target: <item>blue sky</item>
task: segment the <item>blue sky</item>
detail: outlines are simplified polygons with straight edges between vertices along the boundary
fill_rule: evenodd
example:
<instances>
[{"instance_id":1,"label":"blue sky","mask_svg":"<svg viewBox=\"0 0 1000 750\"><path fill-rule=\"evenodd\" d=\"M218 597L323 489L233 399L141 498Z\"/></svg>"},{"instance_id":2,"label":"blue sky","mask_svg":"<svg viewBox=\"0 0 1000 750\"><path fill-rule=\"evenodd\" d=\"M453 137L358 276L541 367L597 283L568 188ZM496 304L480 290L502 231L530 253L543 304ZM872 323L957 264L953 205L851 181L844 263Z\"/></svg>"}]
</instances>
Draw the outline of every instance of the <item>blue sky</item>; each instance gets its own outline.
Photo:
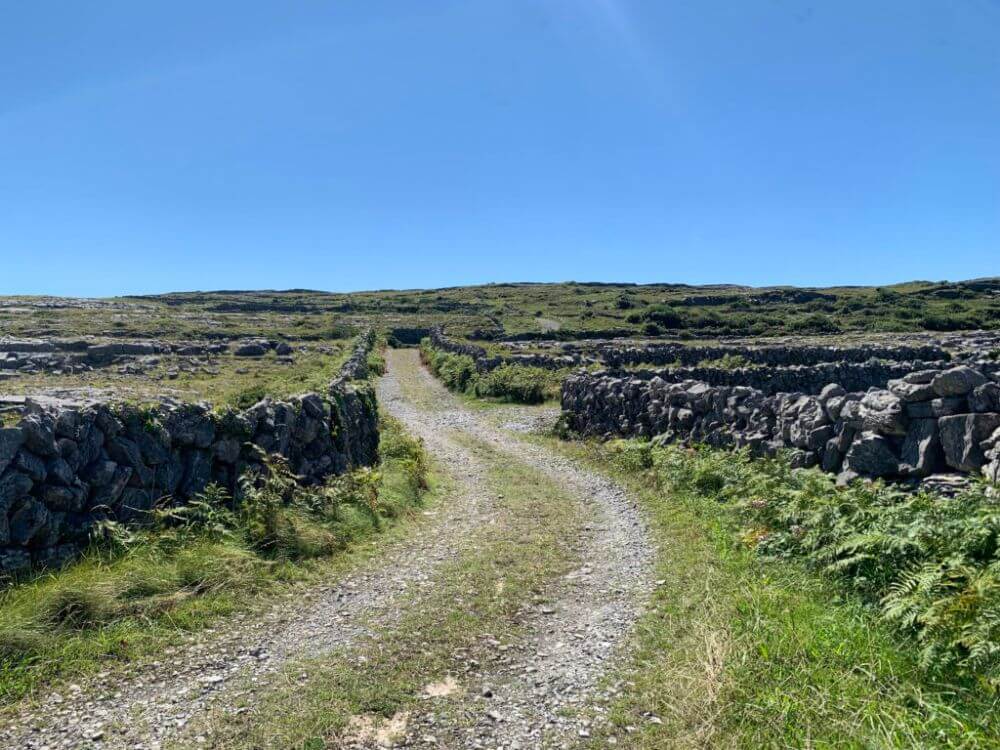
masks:
<instances>
[{"instance_id":1,"label":"blue sky","mask_svg":"<svg viewBox=\"0 0 1000 750\"><path fill-rule=\"evenodd\" d=\"M103 295L197 289L303 287L334 290L425 287L508 280L601 280L821 285L1000 275L1000 3L995 0L461 0L269 1L33 0L0 8L0 293Z\"/></svg>"}]
</instances>

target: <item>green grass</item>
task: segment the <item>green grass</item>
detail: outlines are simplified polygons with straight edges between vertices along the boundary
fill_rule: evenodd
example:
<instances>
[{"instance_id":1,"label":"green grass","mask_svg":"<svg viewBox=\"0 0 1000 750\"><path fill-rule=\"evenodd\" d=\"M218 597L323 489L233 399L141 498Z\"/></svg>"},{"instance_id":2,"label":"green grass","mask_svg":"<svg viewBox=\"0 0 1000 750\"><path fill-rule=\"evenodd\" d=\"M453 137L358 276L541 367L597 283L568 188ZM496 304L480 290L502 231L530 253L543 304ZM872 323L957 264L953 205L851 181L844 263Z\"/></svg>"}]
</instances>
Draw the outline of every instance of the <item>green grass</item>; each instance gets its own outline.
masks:
<instances>
[{"instance_id":1,"label":"green grass","mask_svg":"<svg viewBox=\"0 0 1000 750\"><path fill-rule=\"evenodd\" d=\"M318 351L296 352L292 364L282 362L272 353L260 358L242 358L226 355L207 357L208 364L193 372L181 369L189 358L164 356L161 363L142 376L119 373L115 367L100 368L87 372L57 375L48 373L18 376L3 382L2 392L17 395L27 395L40 389L55 388L95 388L109 390L120 400L151 401L162 395L189 401L208 401L217 406L249 407L265 396L279 399L307 392L324 393L352 348L349 340L326 344L335 350L329 354ZM175 378L166 376L169 370L177 370Z\"/></svg>"},{"instance_id":2,"label":"green grass","mask_svg":"<svg viewBox=\"0 0 1000 750\"><path fill-rule=\"evenodd\" d=\"M474 359L467 355L449 353L435 348L426 340L421 343L421 359L435 375L451 390L484 399L505 403L536 404L558 400L564 371L557 371L511 363L506 363L491 371L483 373L477 372Z\"/></svg>"},{"instance_id":3,"label":"green grass","mask_svg":"<svg viewBox=\"0 0 1000 750\"><path fill-rule=\"evenodd\" d=\"M112 543L98 544L81 559L56 572L40 575L0 592L0 705L9 705L60 680L75 679L156 656L165 648L235 612L266 606L268 600L332 577L372 551L362 543L413 512L427 488L426 460L419 443L405 435L397 422L383 419L380 470L335 478L326 487L297 493L293 501L281 496L290 489L280 477L247 499L244 506L230 511L218 493L181 511L172 512L161 528L130 534L118 528Z\"/></svg>"},{"instance_id":4,"label":"green grass","mask_svg":"<svg viewBox=\"0 0 1000 750\"><path fill-rule=\"evenodd\" d=\"M498 334L537 336L567 340L616 330L631 335L667 335L679 337L826 335L861 331L869 333L962 330L1000 327L1000 302L987 283L915 281L887 287L840 287L803 290L811 294L797 302L792 288L755 289L730 285L689 286L680 284L514 283L422 290L389 290L343 294L308 290L227 292L197 292L107 300L105 306L90 308L34 308L35 298L5 298L9 305L0 309L0 329L15 336L74 336L102 334L134 338L209 339L219 336L266 336L298 341L342 340L365 326L417 328L443 324L455 335ZM540 321L559 321L559 330L543 330Z\"/></svg>"},{"instance_id":5,"label":"green grass","mask_svg":"<svg viewBox=\"0 0 1000 750\"><path fill-rule=\"evenodd\" d=\"M366 718L378 723L403 714L421 701L424 686L457 675L459 682L469 660L487 662L499 656L491 642L512 643L523 635L516 616L526 604L539 601L539 593L576 563L571 543L586 521L577 507L551 480L465 436L460 440L489 467L489 489L503 497L499 521L471 535L458 558L434 573L434 585L396 606L405 615L393 625L377 628L376 634L348 651L293 663L286 669L286 677L248 700L245 713L226 713L190 730L208 736L210 745L217 748L337 748L350 731L351 719ZM444 495L467 491L464 486L447 483ZM456 706L435 704L438 715ZM440 503L440 512L448 512L448 503Z\"/></svg>"},{"instance_id":6,"label":"green grass","mask_svg":"<svg viewBox=\"0 0 1000 750\"><path fill-rule=\"evenodd\" d=\"M721 452L698 453L667 447L656 453L634 443L564 444L559 447L630 486L648 513L658 545L657 586L651 607L639 622L634 653L609 680L624 680L628 686L608 710L609 725L595 732L592 747L605 747L609 735L628 748L699 747L899 747L995 747L1000 745L1000 722L996 719L997 699L990 689L957 674L933 674L921 666L915 642L880 622L878 611L802 559L765 557L757 553L758 533L748 528L730 493L740 490L731 483L734 455Z\"/></svg>"}]
</instances>

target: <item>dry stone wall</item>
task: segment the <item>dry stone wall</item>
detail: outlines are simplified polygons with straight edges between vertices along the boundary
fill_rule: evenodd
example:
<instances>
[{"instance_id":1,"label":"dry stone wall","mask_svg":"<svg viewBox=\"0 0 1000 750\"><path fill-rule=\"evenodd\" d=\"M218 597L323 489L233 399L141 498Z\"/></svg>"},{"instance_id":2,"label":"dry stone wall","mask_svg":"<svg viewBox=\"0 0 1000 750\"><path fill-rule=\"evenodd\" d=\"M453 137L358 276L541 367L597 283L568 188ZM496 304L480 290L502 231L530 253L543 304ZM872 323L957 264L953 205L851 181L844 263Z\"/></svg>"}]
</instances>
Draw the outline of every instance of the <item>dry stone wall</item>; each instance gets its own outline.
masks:
<instances>
[{"instance_id":1,"label":"dry stone wall","mask_svg":"<svg viewBox=\"0 0 1000 750\"><path fill-rule=\"evenodd\" d=\"M832 347L803 347L804 354L798 354L795 347L687 347L666 345L654 351L673 353L662 355L664 362L695 363L737 354L761 366L740 368L683 366L661 371L639 371L633 376L648 379L658 377L668 382L698 380L716 386L746 385L771 394L786 391L817 393L827 384L835 382L850 390L865 390L871 387L885 387L889 380L901 377L917 369L945 367L949 353L935 346L882 347L878 346L842 348ZM439 350L472 357L479 372L490 372L506 362L549 369L566 369L585 363L580 355L515 354L507 357L490 357L482 347L450 339L439 329L434 329L429 337L433 346ZM624 349L602 348L600 357L616 364L637 364L641 354L651 348L629 348ZM905 357L926 356L932 360L899 361ZM762 366L766 363L783 365L793 363L789 366ZM834 359L840 354L845 354L845 359Z\"/></svg>"},{"instance_id":2,"label":"dry stone wall","mask_svg":"<svg viewBox=\"0 0 1000 750\"><path fill-rule=\"evenodd\" d=\"M375 336L368 332L360 340L338 377L324 394L310 393L283 401L267 399L242 412L214 413L207 404L167 404L146 408L108 402L73 403L29 400L18 423L0 430L0 577L35 566L57 565L79 553L97 523L108 518L126 524L142 524L152 507L169 497L171 503L182 504L215 482L236 494L240 475L262 468L268 456L282 456L303 484L317 483L355 467L373 465L378 459L378 410L373 390L367 383L351 381L367 374L367 354Z\"/></svg>"},{"instance_id":3,"label":"dry stone wall","mask_svg":"<svg viewBox=\"0 0 1000 750\"><path fill-rule=\"evenodd\" d=\"M677 363L683 366L696 365L701 362L737 356L749 363L768 366L809 366L824 363L864 363L872 360L897 361L948 361L951 357L950 353L940 346L928 345L887 346L873 345L835 347L831 346L685 346L677 344L634 346L600 346L596 353L598 359L607 366L616 368L631 365L662 365Z\"/></svg>"},{"instance_id":4,"label":"dry stone wall","mask_svg":"<svg viewBox=\"0 0 1000 750\"><path fill-rule=\"evenodd\" d=\"M796 466L819 466L846 481L859 476L893 479L922 479L945 472L981 475L992 481L1000 481L1000 384L995 366L982 363L977 367L961 366L944 369L916 369L888 381L887 387L851 392L832 380L816 393L789 392L769 393L761 389L735 383L719 385L693 380L670 382L657 375L642 377L620 373L577 373L563 381L562 404L566 426L580 434L603 436L648 436L658 440L750 449L760 455L774 455L778 450L789 449Z\"/></svg>"}]
</instances>

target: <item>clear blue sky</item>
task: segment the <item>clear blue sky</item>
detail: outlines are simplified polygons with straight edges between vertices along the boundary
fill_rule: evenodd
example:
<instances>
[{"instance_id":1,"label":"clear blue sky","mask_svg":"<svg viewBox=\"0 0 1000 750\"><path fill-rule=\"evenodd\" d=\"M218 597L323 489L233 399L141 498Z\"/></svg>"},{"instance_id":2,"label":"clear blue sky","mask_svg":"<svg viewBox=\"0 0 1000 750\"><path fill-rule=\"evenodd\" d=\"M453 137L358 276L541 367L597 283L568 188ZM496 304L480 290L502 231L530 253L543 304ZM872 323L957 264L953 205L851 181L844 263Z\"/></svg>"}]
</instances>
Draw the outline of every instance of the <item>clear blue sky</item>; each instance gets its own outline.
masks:
<instances>
[{"instance_id":1,"label":"clear blue sky","mask_svg":"<svg viewBox=\"0 0 1000 750\"><path fill-rule=\"evenodd\" d=\"M102 295L196 289L305 287L334 290L437 286L505 280L605 280L814 284L881 283L912 278L953 279L1000 274L1000 2L993 0L300 0L169 0L33 0L4 3L0 13L0 292Z\"/></svg>"}]
</instances>

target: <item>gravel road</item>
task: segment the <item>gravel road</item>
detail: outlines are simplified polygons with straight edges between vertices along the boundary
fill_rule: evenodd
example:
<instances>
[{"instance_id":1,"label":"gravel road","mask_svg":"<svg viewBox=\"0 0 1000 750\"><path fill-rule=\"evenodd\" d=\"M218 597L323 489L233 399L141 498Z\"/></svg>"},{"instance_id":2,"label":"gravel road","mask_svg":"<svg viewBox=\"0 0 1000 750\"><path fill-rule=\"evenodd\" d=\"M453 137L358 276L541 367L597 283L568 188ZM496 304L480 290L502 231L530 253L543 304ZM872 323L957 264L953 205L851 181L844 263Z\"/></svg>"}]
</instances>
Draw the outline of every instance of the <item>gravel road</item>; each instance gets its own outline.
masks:
<instances>
[{"instance_id":1,"label":"gravel road","mask_svg":"<svg viewBox=\"0 0 1000 750\"><path fill-rule=\"evenodd\" d=\"M615 484L540 446L520 439L515 433L535 429L547 418L544 411L516 409L498 413L467 408L420 367L413 349L388 353L389 371L379 384L380 402L418 436L458 489L435 511L381 554L338 581L276 602L265 612L241 616L192 637L163 654L160 660L64 686L2 718L0 748L127 748L153 750L175 741L199 743L205 738L190 735L190 728L209 713L223 714L268 688L268 681L293 659L338 650L392 623L401 614L394 604L434 584L434 571L466 549L472 531L491 521L501 500L486 488L487 467L454 434L469 434L511 458L557 479L593 516L579 545L583 564L546 593L546 606L523 613L528 636L501 658L466 677L477 684L463 686L463 697L447 711L417 713L395 743L399 746L530 748L555 740L561 746L588 734L588 726L566 709L600 703L599 684L609 659L619 653L652 585L652 547L637 507Z\"/></svg>"}]
</instances>

